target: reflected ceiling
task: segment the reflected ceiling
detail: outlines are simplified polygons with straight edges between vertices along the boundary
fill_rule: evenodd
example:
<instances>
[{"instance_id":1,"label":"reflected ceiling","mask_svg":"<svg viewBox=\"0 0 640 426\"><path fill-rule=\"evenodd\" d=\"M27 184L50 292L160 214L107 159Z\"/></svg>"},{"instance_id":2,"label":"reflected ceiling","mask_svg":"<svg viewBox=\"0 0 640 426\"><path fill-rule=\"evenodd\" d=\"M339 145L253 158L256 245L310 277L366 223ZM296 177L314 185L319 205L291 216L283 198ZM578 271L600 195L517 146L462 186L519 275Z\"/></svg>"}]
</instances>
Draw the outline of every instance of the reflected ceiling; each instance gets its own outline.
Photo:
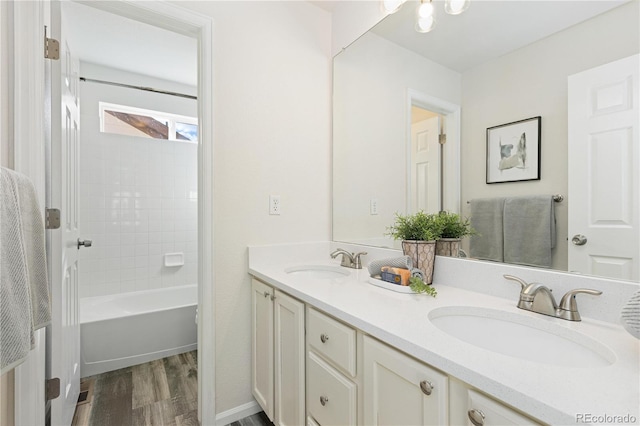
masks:
<instances>
[{"instance_id":1,"label":"reflected ceiling","mask_svg":"<svg viewBox=\"0 0 640 426\"><path fill-rule=\"evenodd\" d=\"M629 0L615 0L580 2L580 8L574 8L574 1L500 1L472 0L469 9L462 14L457 16L447 15L444 11L444 2L434 0L437 25L431 33L421 34L415 31L412 25L399 25L399 22L414 22L417 1L407 1L397 13L386 18L372 29L374 33L455 71L461 72L506 54L545 37L621 5Z\"/></svg>"}]
</instances>

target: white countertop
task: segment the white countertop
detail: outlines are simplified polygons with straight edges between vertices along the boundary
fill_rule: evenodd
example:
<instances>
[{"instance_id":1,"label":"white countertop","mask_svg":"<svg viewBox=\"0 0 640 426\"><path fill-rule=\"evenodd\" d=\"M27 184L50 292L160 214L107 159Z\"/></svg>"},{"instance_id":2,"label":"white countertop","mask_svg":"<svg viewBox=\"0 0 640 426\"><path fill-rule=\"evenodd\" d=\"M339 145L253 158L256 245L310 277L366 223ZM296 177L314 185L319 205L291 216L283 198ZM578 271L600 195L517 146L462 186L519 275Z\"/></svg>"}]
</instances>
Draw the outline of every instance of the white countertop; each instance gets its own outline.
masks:
<instances>
[{"instance_id":1,"label":"white countertop","mask_svg":"<svg viewBox=\"0 0 640 426\"><path fill-rule=\"evenodd\" d=\"M250 249L249 271L251 275L347 323L432 366L477 388L545 423L561 425L578 424L576 414L619 416L630 415L640 422L640 343L620 326L612 323L585 318L580 322L571 322L517 309L515 301L446 285L442 281L436 285L438 297L398 293L374 286L367 282L369 275L367 269L357 270L343 268L351 274L343 278L317 280L285 273L284 268L303 264L310 265L321 264L339 266L339 262L328 259L326 248L303 246L295 251L278 249L272 256L267 248ZM616 361L610 366L594 368L562 367L519 359L476 347L450 336L434 326L427 317L433 309L448 306L466 306L492 309L530 317L581 333L603 344L616 354ZM448 274L454 281L456 277L453 272Z\"/></svg>"}]
</instances>

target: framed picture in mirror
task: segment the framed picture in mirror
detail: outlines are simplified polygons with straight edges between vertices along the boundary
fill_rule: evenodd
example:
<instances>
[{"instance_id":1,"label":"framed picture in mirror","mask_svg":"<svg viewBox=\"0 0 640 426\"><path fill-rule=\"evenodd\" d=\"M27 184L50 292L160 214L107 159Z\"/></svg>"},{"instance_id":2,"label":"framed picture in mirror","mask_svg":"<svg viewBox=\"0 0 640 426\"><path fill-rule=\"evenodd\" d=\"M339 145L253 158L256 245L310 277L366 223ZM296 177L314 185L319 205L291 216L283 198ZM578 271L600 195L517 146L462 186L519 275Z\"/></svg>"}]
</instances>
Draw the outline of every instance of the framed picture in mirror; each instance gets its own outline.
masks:
<instances>
[{"instance_id":1,"label":"framed picture in mirror","mask_svg":"<svg viewBox=\"0 0 640 426\"><path fill-rule=\"evenodd\" d=\"M486 173L486 184L534 180L540 180L541 136L541 116L531 118L487 128Z\"/></svg>"}]
</instances>

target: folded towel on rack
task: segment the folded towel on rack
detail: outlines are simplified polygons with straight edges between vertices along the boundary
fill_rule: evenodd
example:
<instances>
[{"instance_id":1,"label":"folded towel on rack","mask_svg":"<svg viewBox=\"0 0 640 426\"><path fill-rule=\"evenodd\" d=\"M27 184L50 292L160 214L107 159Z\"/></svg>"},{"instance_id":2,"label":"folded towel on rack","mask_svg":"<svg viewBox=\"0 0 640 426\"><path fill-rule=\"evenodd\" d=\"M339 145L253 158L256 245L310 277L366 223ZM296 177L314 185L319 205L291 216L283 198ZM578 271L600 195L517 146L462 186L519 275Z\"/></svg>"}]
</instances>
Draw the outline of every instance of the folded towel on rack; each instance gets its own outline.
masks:
<instances>
[{"instance_id":1,"label":"folded towel on rack","mask_svg":"<svg viewBox=\"0 0 640 426\"><path fill-rule=\"evenodd\" d=\"M486 198L482 199L474 199L470 201L471 220L471 225L477 234L470 237L470 257L501 262L503 261L503 214L505 198Z\"/></svg>"},{"instance_id":2,"label":"folded towel on rack","mask_svg":"<svg viewBox=\"0 0 640 426\"><path fill-rule=\"evenodd\" d=\"M551 195L506 198L504 209L504 261L508 263L551 268L552 264L552 249L556 244L555 203Z\"/></svg>"},{"instance_id":3,"label":"folded towel on rack","mask_svg":"<svg viewBox=\"0 0 640 426\"><path fill-rule=\"evenodd\" d=\"M47 275L44 226L35 189L27 177L3 167L0 171L0 300L0 369L2 374L20 364L27 355L33 344L34 331L48 324L51 319L49 289Z\"/></svg>"}]
</instances>

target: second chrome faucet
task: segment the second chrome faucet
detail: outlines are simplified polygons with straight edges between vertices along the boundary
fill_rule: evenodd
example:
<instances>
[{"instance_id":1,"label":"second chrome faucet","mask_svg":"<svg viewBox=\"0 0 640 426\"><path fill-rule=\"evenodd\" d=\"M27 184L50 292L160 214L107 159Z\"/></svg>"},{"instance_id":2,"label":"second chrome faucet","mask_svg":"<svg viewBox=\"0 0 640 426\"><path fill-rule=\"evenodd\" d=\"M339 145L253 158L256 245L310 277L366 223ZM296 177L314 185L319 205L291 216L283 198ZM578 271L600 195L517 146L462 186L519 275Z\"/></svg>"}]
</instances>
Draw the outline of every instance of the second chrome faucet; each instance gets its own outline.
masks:
<instances>
[{"instance_id":1,"label":"second chrome faucet","mask_svg":"<svg viewBox=\"0 0 640 426\"><path fill-rule=\"evenodd\" d=\"M518 282L521 286L520 298L517 307L526 310L571 321L580 321L581 319L575 299L576 294L583 293L597 296L602 294L600 290L584 289L576 289L568 291L562 298L559 305L556 302L554 297L549 288L539 283L528 283L518 277L510 275L502 275L506 279Z\"/></svg>"},{"instance_id":2,"label":"second chrome faucet","mask_svg":"<svg viewBox=\"0 0 640 426\"><path fill-rule=\"evenodd\" d=\"M341 266L356 269L362 269L361 256L368 254L365 252L361 252L356 254L350 253L343 249L339 248L329 255L331 258L335 258L339 255L343 255L342 256Z\"/></svg>"}]
</instances>

